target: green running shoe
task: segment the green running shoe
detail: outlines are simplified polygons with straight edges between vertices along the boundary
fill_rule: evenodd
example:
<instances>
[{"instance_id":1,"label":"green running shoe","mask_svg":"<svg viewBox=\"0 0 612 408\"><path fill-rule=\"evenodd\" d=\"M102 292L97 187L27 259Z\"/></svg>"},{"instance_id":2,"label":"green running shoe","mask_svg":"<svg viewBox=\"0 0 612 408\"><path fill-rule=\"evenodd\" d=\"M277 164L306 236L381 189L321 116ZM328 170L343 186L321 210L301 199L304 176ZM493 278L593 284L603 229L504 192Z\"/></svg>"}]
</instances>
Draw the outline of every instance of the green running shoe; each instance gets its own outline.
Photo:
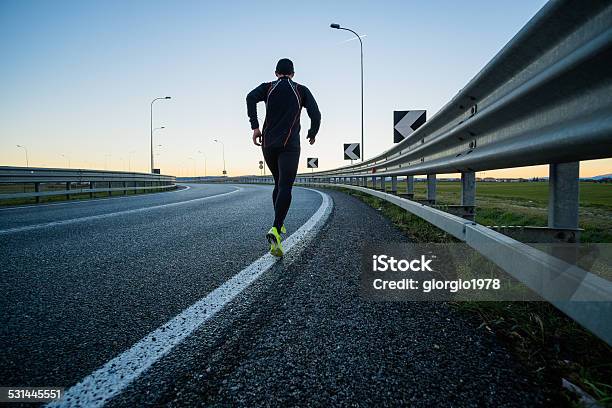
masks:
<instances>
[{"instance_id":1,"label":"green running shoe","mask_svg":"<svg viewBox=\"0 0 612 408\"><path fill-rule=\"evenodd\" d=\"M287 232L287 231L284 224L281 227L281 234L286 234Z\"/></svg>"},{"instance_id":2,"label":"green running shoe","mask_svg":"<svg viewBox=\"0 0 612 408\"><path fill-rule=\"evenodd\" d=\"M283 256L283 250L281 242L281 237L276 227L272 227L266 235L266 238L270 244L270 253L275 256L279 258Z\"/></svg>"}]
</instances>

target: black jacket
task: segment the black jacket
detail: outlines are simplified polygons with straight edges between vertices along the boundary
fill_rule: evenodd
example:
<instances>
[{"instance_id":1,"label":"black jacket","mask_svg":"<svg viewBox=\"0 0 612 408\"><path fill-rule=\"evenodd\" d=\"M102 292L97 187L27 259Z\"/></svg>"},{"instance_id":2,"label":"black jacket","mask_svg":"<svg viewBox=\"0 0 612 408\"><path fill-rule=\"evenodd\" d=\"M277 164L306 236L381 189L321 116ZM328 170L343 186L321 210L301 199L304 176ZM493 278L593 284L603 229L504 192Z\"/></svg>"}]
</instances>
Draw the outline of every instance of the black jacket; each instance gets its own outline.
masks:
<instances>
[{"instance_id":1,"label":"black jacket","mask_svg":"<svg viewBox=\"0 0 612 408\"><path fill-rule=\"evenodd\" d=\"M311 120L311 126L306 137L314 138L318 132L320 125L321 115L316 102L308 88L294 82L289 77L282 77L275 82L263 83L249 93L246 98L247 110L252 129L259 128L256 103L263 101L266 103L266 118L262 129L263 141L263 147L294 147L300 147L299 137L301 108L305 107Z\"/></svg>"}]
</instances>

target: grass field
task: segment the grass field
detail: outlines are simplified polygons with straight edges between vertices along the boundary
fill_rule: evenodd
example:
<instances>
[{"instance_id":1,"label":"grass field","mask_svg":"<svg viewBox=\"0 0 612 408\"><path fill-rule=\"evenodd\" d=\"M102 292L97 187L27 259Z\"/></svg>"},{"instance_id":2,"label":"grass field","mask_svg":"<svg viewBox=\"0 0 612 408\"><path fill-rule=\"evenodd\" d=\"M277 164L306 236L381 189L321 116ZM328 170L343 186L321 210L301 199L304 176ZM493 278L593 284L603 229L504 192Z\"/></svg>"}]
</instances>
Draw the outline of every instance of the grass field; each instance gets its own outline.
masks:
<instances>
[{"instance_id":1,"label":"grass field","mask_svg":"<svg viewBox=\"0 0 612 408\"><path fill-rule=\"evenodd\" d=\"M548 199L548 182L507 183L483 182L478 182L476 190L478 198L493 199L500 199L521 204L527 206L546 206ZM612 211L612 184L606 183L602 183L580 182L580 205L590 207L598 207ZM460 182L437 182L437 192L443 196L441 198L454 199L458 204L460 197ZM418 181L415 185L415 193L425 197L426 193L426 183ZM398 188L405 191L405 183L399 182Z\"/></svg>"},{"instance_id":2,"label":"grass field","mask_svg":"<svg viewBox=\"0 0 612 408\"><path fill-rule=\"evenodd\" d=\"M476 222L485 225L514 225L547 226L548 182L508 183L478 182L476 189ZM612 184L580 182L580 227L584 229L581 240L585 242L612 243ZM460 204L460 182L437 182L437 203L442 204ZM426 199L426 183L418 181L415 185L415 198ZM406 182L399 181L398 186L399 192L406 192ZM390 181L386 187L390 189Z\"/></svg>"},{"instance_id":3,"label":"grass field","mask_svg":"<svg viewBox=\"0 0 612 408\"><path fill-rule=\"evenodd\" d=\"M508 346L535 379L546 385L547 393L553 406L580 406L575 395L560 386L563 378L582 388L602 406L612 406L612 348L546 302L489 302L457 302L450 305L473 320L483 330L494 332L500 341ZM477 183L476 221L485 225L546 225L548 183L531 183ZM580 212L580 226L585 229L582 238L582 242L612 242L612 184L581 183ZM344 189L348 193L356 196L373 207L378 209L407 235L417 242L447 243L456 239L423 220L392 204L367 194ZM458 204L460 199L460 187L458 182L439 182L437 188L439 204ZM426 198L425 183L415 183L415 198ZM399 183L400 191L405 190L405 183Z\"/></svg>"}]
</instances>

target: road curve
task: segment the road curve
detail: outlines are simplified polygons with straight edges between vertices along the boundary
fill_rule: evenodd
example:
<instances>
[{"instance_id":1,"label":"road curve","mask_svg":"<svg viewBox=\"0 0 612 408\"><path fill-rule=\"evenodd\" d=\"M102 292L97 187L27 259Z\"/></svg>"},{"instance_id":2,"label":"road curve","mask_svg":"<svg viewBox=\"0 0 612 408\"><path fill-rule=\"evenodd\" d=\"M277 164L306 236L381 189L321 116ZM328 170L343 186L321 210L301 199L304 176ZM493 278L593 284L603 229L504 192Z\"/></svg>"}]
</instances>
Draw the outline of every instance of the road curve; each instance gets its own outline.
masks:
<instances>
[{"instance_id":1,"label":"road curve","mask_svg":"<svg viewBox=\"0 0 612 408\"><path fill-rule=\"evenodd\" d=\"M328 190L335 208L316 238L279 263L275 263L235 297L230 298L217 313L113 395L105 406L330 406L503 406L516 407L551 405L549 394L488 331L444 303L410 302L372 302L359 295L359 276L362 248L369 243L407 242L407 238L378 212L354 198ZM74 205L74 210L59 208L15 210L16 220L1 220L5 234L0 234L1 284L0 310L7 315L7 324L0 326L0 384L10 385L41 385L71 387L133 348L173 318L184 316L185 309L210 295L232 277L258 261L268 248L261 238L272 217L269 186L198 185L184 192L123 200ZM320 193L296 187L287 225L291 235L324 205ZM45 227L56 218L66 222ZM95 406L95 399L83 399Z\"/></svg>"},{"instance_id":2,"label":"road curve","mask_svg":"<svg viewBox=\"0 0 612 408\"><path fill-rule=\"evenodd\" d=\"M66 387L72 385L201 298L267 252L267 245L263 237L273 217L270 186L192 185L190 189L174 193L151 194L125 199L75 203L59 206L31 207L0 212L0 272L2 276L0 306L5 322L0 329L0 384L11 386L30 384L45 384ZM286 223L290 235L310 218L321 203L321 194L304 189L295 189L294 203Z\"/></svg>"}]
</instances>

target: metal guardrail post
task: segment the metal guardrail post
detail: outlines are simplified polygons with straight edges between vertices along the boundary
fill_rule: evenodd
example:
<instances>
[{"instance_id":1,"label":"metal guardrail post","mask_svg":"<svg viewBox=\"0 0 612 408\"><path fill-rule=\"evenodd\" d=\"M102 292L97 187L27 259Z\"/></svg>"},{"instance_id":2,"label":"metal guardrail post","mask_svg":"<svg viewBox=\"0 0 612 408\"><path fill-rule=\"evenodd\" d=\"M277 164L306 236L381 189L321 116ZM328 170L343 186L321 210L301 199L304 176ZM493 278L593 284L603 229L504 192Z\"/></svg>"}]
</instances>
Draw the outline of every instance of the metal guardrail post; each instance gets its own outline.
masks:
<instances>
[{"instance_id":1,"label":"metal guardrail post","mask_svg":"<svg viewBox=\"0 0 612 408\"><path fill-rule=\"evenodd\" d=\"M406 177L406 193L396 193L398 196L411 200L414 198L414 176L410 175Z\"/></svg>"},{"instance_id":2,"label":"metal guardrail post","mask_svg":"<svg viewBox=\"0 0 612 408\"><path fill-rule=\"evenodd\" d=\"M393 194L397 194L397 176L392 176L391 179L391 193Z\"/></svg>"},{"instance_id":3,"label":"metal guardrail post","mask_svg":"<svg viewBox=\"0 0 612 408\"><path fill-rule=\"evenodd\" d=\"M71 189L71 182L66 182L66 191L72 190ZM66 195L66 200L70 200L70 194L69 191Z\"/></svg>"},{"instance_id":4,"label":"metal guardrail post","mask_svg":"<svg viewBox=\"0 0 612 408\"><path fill-rule=\"evenodd\" d=\"M406 177L406 193L409 194L414 194L414 176L410 175Z\"/></svg>"},{"instance_id":5,"label":"metal guardrail post","mask_svg":"<svg viewBox=\"0 0 612 408\"><path fill-rule=\"evenodd\" d=\"M427 200L431 203L435 203L436 199L436 174L428 174L427 177Z\"/></svg>"},{"instance_id":6,"label":"metal guardrail post","mask_svg":"<svg viewBox=\"0 0 612 408\"><path fill-rule=\"evenodd\" d=\"M93 190L95 186L95 182L91 181L90 180L89 185L90 190L92 190ZM91 192L89 194L90 198L94 198L95 194L93 191L89 191Z\"/></svg>"},{"instance_id":7,"label":"metal guardrail post","mask_svg":"<svg viewBox=\"0 0 612 408\"><path fill-rule=\"evenodd\" d=\"M383 176L380 178L381 184L381 190L382 192L386 192L386 178L387 177Z\"/></svg>"},{"instance_id":8,"label":"metal guardrail post","mask_svg":"<svg viewBox=\"0 0 612 408\"><path fill-rule=\"evenodd\" d=\"M38 193L40 192L40 182L35 182L34 184L35 192ZM36 196L36 203L40 203L41 199L41 197L40 196Z\"/></svg>"},{"instance_id":9,"label":"metal guardrail post","mask_svg":"<svg viewBox=\"0 0 612 408\"><path fill-rule=\"evenodd\" d=\"M372 189L376 189L376 177L374 176L372 176Z\"/></svg>"},{"instance_id":10,"label":"metal guardrail post","mask_svg":"<svg viewBox=\"0 0 612 408\"><path fill-rule=\"evenodd\" d=\"M108 184L108 190L109 188L108 195L109 196L113 195L112 194L112 191L110 190L112 187L112 182L110 181L106 184Z\"/></svg>"},{"instance_id":11,"label":"metal guardrail post","mask_svg":"<svg viewBox=\"0 0 612 408\"><path fill-rule=\"evenodd\" d=\"M550 164L549 169L549 192L548 215L548 224L549 228L578 228L579 208L579 162Z\"/></svg>"},{"instance_id":12,"label":"metal guardrail post","mask_svg":"<svg viewBox=\"0 0 612 408\"><path fill-rule=\"evenodd\" d=\"M125 181L123 181L123 195L127 195L127 182Z\"/></svg>"},{"instance_id":13,"label":"metal guardrail post","mask_svg":"<svg viewBox=\"0 0 612 408\"><path fill-rule=\"evenodd\" d=\"M461 172L461 205L466 206L475 206L475 186L476 188L475 172L471 171L472 172Z\"/></svg>"}]
</instances>

